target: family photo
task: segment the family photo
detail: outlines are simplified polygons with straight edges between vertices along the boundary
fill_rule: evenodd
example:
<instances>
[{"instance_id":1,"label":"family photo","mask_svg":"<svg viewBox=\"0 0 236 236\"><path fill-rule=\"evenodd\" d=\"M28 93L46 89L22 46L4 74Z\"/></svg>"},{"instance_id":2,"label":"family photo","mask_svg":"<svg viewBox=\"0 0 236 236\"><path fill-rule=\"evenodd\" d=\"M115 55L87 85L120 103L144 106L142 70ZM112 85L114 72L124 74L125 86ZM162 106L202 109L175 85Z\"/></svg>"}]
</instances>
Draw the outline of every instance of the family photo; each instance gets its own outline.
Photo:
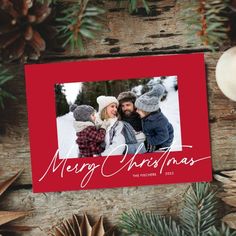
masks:
<instances>
[{"instance_id":1,"label":"family photo","mask_svg":"<svg viewBox=\"0 0 236 236\"><path fill-rule=\"evenodd\" d=\"M60 158L77 158L120 155L127 154L139 154L168 151L182 151L180 119L177 76L161 76L163 77L143 78L137 79L71 83L59 84L55 85L56 108L57 122L57 132L59 155Z\"/></svg>"}]
</instances>

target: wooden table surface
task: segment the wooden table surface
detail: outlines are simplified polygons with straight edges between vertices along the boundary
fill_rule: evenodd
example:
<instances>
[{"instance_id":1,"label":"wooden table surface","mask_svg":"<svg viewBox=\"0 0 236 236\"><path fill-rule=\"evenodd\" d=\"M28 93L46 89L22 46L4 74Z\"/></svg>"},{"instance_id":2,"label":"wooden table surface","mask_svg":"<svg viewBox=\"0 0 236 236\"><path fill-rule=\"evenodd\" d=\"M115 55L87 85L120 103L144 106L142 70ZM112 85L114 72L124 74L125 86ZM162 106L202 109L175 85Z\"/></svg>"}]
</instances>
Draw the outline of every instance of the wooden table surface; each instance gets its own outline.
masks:
<instances>
[{"instance_id":1,"label":"wooden table surface","mask_svg":"<svg viewBox=\"0 0 236 236\"><path fill-rule=\"evenodd\" d=\"M8 102L4 113L0 115L0 181L15 174L19 169L24 168L23 174L11 189L2 198L0 204L0 210L31 210L32 212L29 216L16 222L17 225L24 225L32 227L32 231L23 235L43 235L49 231L50 227L62 219L70 217L74 213L81 214L85 211L96 219L101 215L105 215L105 220L112 224L117 223L121 213L128 209L134 208L154 211L161 214L176 216L180 209L184 194L190 184L166 185L96 190L39 194L32 193L30 157L25 90L24 74L22 66L11 64L18 72L18 78L10 82L10 90L16 96L18 100ZM179 14L183 6L184 0L178 5L175 0L157 1L150 1L152 13L149 17L142 14L130 15L125 7L117 7L115 0L105 2L106 13L104 17L104 30L96 40L87 42L84 54L77 51L73 53L68 51L63 54L48 54L44 62L75 60L80 60L88 58L103 58L146 55L157 55L183 53L204 52L206 64L210 130L213 168L214 173L226 170L236 170L236 102L231 101L223 95L216 84L215 75L215 66L222 52L211 52L197 41L191 44L185 34L187 29L185 24L179 20Z\"/></svg>"}]
</instances>

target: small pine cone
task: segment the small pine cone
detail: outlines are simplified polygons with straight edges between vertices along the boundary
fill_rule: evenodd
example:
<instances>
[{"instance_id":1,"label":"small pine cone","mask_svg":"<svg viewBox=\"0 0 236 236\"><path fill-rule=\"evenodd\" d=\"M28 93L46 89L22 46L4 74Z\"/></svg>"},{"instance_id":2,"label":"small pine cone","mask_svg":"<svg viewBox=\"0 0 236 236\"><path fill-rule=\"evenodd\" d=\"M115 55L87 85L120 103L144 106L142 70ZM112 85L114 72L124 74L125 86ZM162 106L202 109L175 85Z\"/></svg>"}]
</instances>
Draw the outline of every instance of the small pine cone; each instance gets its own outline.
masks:
<instances>
[{"instance_id":1,"label":"small pine cone","mask_svg":"<svg viewBox=\"0 0 236 236\"><path fill-rule=\"evenodd\" d=\"M40 56L43 51L45 51L48 42L52 42L53 38L55 38L56 32L56 28L50 25L51 15L51 10L52 10L47 1L43 3L36 0L0 0L0 45L1 53L3 60L7 61L18 60L25 61L29 59L32 60L37 60Z\"/></svg>"}]
</instances>

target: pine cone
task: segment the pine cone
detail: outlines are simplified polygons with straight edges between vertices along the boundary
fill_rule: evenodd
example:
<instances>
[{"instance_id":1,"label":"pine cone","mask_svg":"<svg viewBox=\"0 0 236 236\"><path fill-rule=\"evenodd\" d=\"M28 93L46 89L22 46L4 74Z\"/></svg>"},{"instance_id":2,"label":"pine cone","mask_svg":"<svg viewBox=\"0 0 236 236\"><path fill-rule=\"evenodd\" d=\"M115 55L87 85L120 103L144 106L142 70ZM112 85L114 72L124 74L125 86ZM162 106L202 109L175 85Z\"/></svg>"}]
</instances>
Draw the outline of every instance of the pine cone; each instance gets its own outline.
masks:
<instances>
[{"instance_id":1,"label":"pine cone","mask_svg":"<svg viewBox=\"0 0 236 236\"><path fill-rule=\"evenodd\" d=\"M83 218L81 223L79 223L79 218L77 215L73 215L72 219L68 220L67 220L60 225L61 226L54 227L54 231L53 236L115 236L114 231L115 230L110 230L106 232L105 231L103 225L103 217L100 217L99 221L96 222L93 227L90 224L86 214L84 214Z\"/></svg>"},{"instance_id":2,"label":"pine cone","mask_svg":"<svg viewBox=\"0 0 236 236\"><path fill-rule=\"evenodd\" d=\"M51 8L46 0L42 3L36 0L0 0L0 47L3 60L10 61L18 59L21 59L21 61L25 61L29 59L33 60L37 60L40 56L43 51L45 51L48 42L52 41L56 34L56 30L50 23Z\"/></svg>"}]
</instances>

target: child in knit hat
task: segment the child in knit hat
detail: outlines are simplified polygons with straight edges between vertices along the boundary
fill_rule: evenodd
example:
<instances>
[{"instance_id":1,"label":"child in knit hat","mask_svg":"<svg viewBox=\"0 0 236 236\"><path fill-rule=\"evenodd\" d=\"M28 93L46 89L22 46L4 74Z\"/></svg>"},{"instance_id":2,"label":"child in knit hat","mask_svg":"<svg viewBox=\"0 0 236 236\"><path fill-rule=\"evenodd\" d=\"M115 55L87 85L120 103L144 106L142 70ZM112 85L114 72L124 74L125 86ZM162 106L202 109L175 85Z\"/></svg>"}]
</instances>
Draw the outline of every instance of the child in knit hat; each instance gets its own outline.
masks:
<instances>
[{"instance_id":1,"label":"child in knit hat","mask_svg":"<svg viewBox=\"0 0 236 236\"><path fill-rule=\"evenodd\" d=\"M143 131L146 136L147 148L147 152L154 152L160 149L164 150L169 147L170 147L173 141L174 133L173 127L166 117L161 111L159 105L160 100L165 92L165 87L159 83L158 85L151 90L151 91L144 94L137 98L135 102L135 107L137 108L137 112L140 116L142 120Z\"/></svg>"},{"instance_id":2,"label":"child in knit hat","mask_svg":"<svg viewBox=\"0 0 236 236\"><path fill-rule=\"evenodd\" d=\"M76 143L78 144L79 148L79 156L82 157L88 157L97 156L101 154L104 150L105 146L104 143L106 132L106 123L105 123L99 128L98 129L95 125L96 116L95 115L96 112L94 108L90 106L86 105L82 105L78 106L76 104L72 104L74 105L71 105L70 109L73 113L73 115L75 119L74 123L74 127L76 131L77 138Z\"/></svg>"}]
</instances>

